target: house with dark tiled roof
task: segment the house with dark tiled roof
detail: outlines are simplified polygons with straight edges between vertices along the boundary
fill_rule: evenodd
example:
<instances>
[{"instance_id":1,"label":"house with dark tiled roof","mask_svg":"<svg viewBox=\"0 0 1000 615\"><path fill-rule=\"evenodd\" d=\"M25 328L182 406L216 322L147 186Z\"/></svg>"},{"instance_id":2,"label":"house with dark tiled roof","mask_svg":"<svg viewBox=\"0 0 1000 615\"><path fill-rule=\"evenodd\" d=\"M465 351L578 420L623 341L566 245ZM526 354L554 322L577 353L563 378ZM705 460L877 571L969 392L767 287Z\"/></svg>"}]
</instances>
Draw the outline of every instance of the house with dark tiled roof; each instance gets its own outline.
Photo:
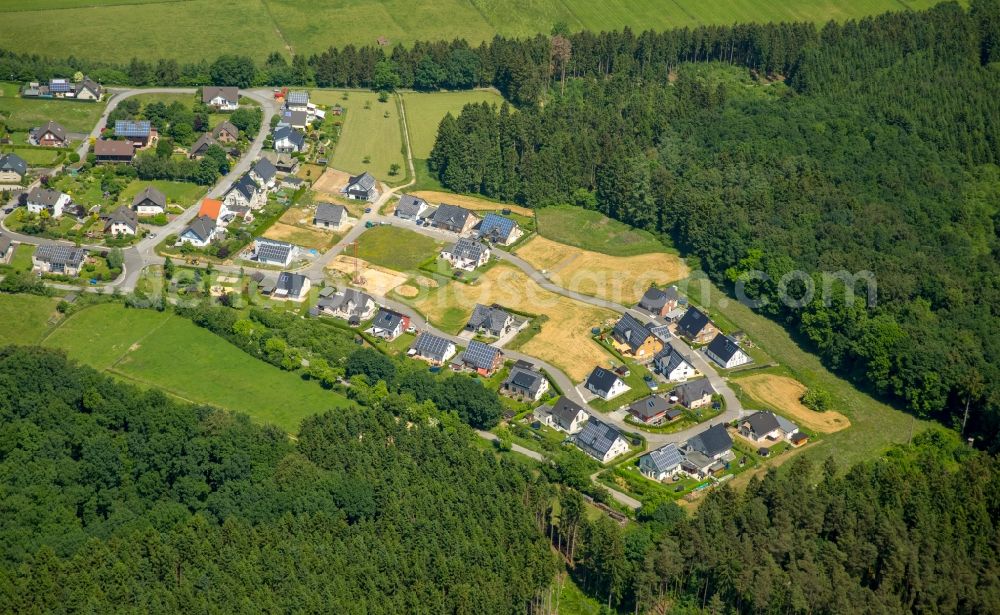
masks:
<instances>
[{"instance_id":1,"label":"house with dark tiled roof","mask_svg":"<svg viewBox=\"0 0 1000 615\"><path fill-rule=\"evenodd\" d=\"M104 226L104 234L121 237L128 236L134 236L138 232L139 226L137 214L130 208L122 205L109 214L101 216Z\"/></svg>"},{"instance_id":2,"label":"house with dark tiled roof","mask_svg":"<svg viewBox=\"0 0 1000 615\"><path fill-rule=\"evenodd\" d=\"M135 153L135 147L131 142L122 140L98 139L93 143L93 152L97 163L132 163Z\"/></svg>"},{"instance_id":3,"label":"house with dark tiled roof","mask_svg":"<svg viewBox=\"0 0 1000 615\"><path fill-rule=\"evenodd\" d=\"M685 355L671 345L667 344L664 348L654 359L654 365L659 373L664 376L667 380L675 382L683 382L694 376L697 372L690 357Z\"/></svg>"},{"instance_id":4,"label":"house with dark tiled roof","mask_svg":"<svg viewBox=\"0 0 1000 615\"><path fill-rule=\"evenodd\" d=\"M13 153L0 154L0 183L5 183L16 184L21 182L28 172L28 166L25 160Z\"/></svg>"},{"instance_id":5,"label":"house with dark tiled roof","mask_svg":"<svg viewBox=\"0 0 1000 615\"><path fill-rule=\"evenodd\" d=\"M709 342L719 331L718 329L704 313L696 308L690 307L680 319L677 323L676 328L677 334L682 337L686 338L697 344L704 344Z\"/></svg>"},{"instance_id":6,"label":"house with dark tiled roof","mask_svg":"<svg viewBox=\"0 0 1000 615\"><path fill-rule=\"evenodd\" d=\"M199 137L189 149L189 154L191 158L199 158L204 156L209 148L214 145L217 145L217 142L211 133L206 132Z\"/></svg>"},{"instance_id":7,"label":"house with dark tiled roof","mask_svg":"<svg viewBox=\"0 0 1000 615\"><path fill-rule=\"evenodd\" d=\"M532 365L519 360L512 368L508 376L501 385L500 392L508 396L518 399L536 401L540 399L549 390L549 384L545 376Z\"/></svg>"},{"instance_id":8,"label":"house with dark tiled roof","mask_svg":"<svg viewBox=\"0 0 1000 615\"><path fill-rule=\"evenodd\" d=\"M624 313L615 325L611 333L614 347L621 353L634 357L641 361L651 360L663 347L663 341L656 336L641 322L629 313Z\"/></svg>"},{"instance_id":9,"label":"house with dark tiled roof","mask_svg":"<svg viewBox=\"0 0 1000 615\"><path fill-rule=\"evenodd\" d=\"M676 308L680 297L676 286L671 286L665 289L662 289L652 285L644 294L639 302L638 307L657 316L663 316Z\"/></svg>"},{"instance_id":10,"label":"house with dark tiled roof","mask_svg":"<svg viewBox=\"0 0 1000 615\"><path fill-rule=\"evenodd\" d=\"M43 273L48 273L71 276L77 276L87 257L87 250L60 244L48 244L37 247L32 257L33 268Z\"/></svg>"},{"instance_id":11,"label":"house with dark tiled roof","mask_svg":"<svg viewBox=\"0 0 1000 615\"><path fill-rule=\"evenodd\" d=\"M573 437L573 441L581 450L602 463L606 463L627 452L629 447L628 442L616 428L595 418L591 417L580 432Z\"/></svg>"},{"instance_id":12,"label":"house with dark tiled roof","mask_svg":"<svg viewBox=\"0 0 1000 615\"><path fill-rule=\"evenodd\" d=\"M261 186L265 188L273 188L276 182L277 170L271 161L266 158L259 158L252 166L249 173L254 180Z\"/></svg>"},{"instance_id":13,"label":"house with dark tiled roof","mask_svg":"<svg viewBox=\"0 0 1000 615\"><path fill-rule=\"evenodd\" d=\"M667 421L672 420L681 416L681 411L670 412L675 408L664 397L656 395L651 395L638 400L629 405L628 410L631 415L637 420L649 425L657 425Z\"/></svg>"},{"instance_id":14,"label":"house with dark tiled roof","mask_svg":"<svg viewBox=\"0 0 1000 615\"><path fill-rule=\"evenodd\" d=\"M542 406L534 411L534 416L540 423L572 435L578 433L590 416L583 407L562 395L554 404Z\"/></svg>"},{"instance_id":15,"label":"house with dark tiled roof","mask_svg":"<svg viewBox=\"0 0 1000 615\"><path fill-rule=\"evenodd\" d=\"M191 222L181 233L178 239L178 243L187 243L196 247L204 247L210 244L215 237L219 229L215 220L208 216L204 215L200 215Z\"/></svg>"},{"instance_id":16,"label":"house with dark tiled roof","mask_svg":"<svg viewBox=\"0 0 1000 615\"><path fill-rule=\"evenodd\" d=\"M57 218L61 217L64 211L71 204L71 199L69 195L56 190L36 186L28 194L26 202L26 208L29 213L40 214L45 210L53 218Z\"/></svg>"},{"instance_id":17,"label":"house with dark tiled roof","mask_svg":"<svg viewBox=\"0 0 1000 615\"><path fill-rule=\"evenodd\" d=\"M496 337L501 337L510 331L513 324L513 316L496 304L487 306L477 303L464 329L478 334Z\"/></svg>"},{"instance_id":18,"label":"house with dark tiled roof","mask_svg":"<svg viewBox=\"0 0 1000 615\"><path fill-rule=\"evenodd\" d=\"M289 272L281 272L278 277L271 294L272 299L302 302L308 298L311 287L311 282L309 278L300 274Z\"/></svg>"},{"instance_id":19,"label":"house with dark tiled roof","mask_svg":"<svg viewBox=\"0 0 1000 615\"><path fill-rule=\"evenodd\" d=\"M479 219L470 211L461 207L447 204L441 204L434 212L431 219L433 225L437 228L448 231L463 234L469 231L478 223Z\"/></svg>"},{"instance_id":20,"label":"house with dark tiled roof","mask_svg":"<svg viewBox=\"0 0 1000 615\"><path fill-rule=\"evenodd\" d=\"M671 394L677 398L677 402L690 409L695 409L709 405L716 391L707 378L702 378L694 381L687 382L676 387Z\"/></svg>"},{"instance_id":21,"label":"house with dark tiled roof","mask_svg":"<svg viewBox=\"0 0 1000 615\"><path fill-rule=\"evenodd\" d=\"M289 126L279 126L275 128L273 135L274 141L274 150L279 153L289 153L302 152L305 148L305 135L301 132Z\"/></svg>"},{"instance_id":22,"label":"house with dark tiled roof","mask_svg":"<svg viewBox=\"0 0 1000 615\"><path fill-rule=\"evenodd\" d=\"M375 301L371 296L364 292L349 288L343 290L326 297L321 297L317 303L317 314L335 317L345 320L350 324L357 325L373 316L377 308Z\"/></svg>"},{"instance_id":23,"label":"house with dark tiled roof","mask_svg":"<svg viewBox=\"0 0 1000 615\"><path fill-rule=\"evenodd\" d=\"M297 256L299 251L297 246L289 243L262 237L254 239L252 259L262 264L288 267Z\"/></svg>"},{"instance_id":24,"label":"house with dark tiled roof","mask_svg":"<svg viewBox=\"0 0 1000 615\"><path fill-rule=\"evenodd\" d=\"M696 451L712 459L721 459L731 452L733 442L726 428L725 424L720 423L710 427L696 435L691 437L682 447L685 452L692 451Z\"/></svg>"},{"instance_id":25,"label":"house with dark tiled roof","mask_svg":"<svg viewBox=\"0 0 1000 615\"><path fill-rule=\"evenodd\" d=\"M277 126L286 127L290 127L299 130L305 130L309 123L310 118L306 111L286 109L281 110Z\"/></svg>"},{"instance_id":26,"label":"house with dark tiled roof","mask_svg":"<svg viewBox=\"0 0 1000 615\"><path fill-rule=\"evenodd\" d=\"M742 418L738 424L738 433L745 438L757 444L768 442L778 442L782 440L789 440L800 431L797 425L781 416L769 411L759 411Z\"/></svg>"},{"instance_id":27,"label":"house with dark tiled roof","mask_svg":"<svg viewBox=\"0 0 1000 615\"><path fill-rule=\"evenodd\" d=\"M218 142L230 144L239 140L240 130L227 119L216 126L213 130L211 134Z\"/></svg>"},{"instance_id":28,"label":"house with dark tiled roof","mask_svg":"<svg viewBox=\"0 0 1000 615\"><path fill-rule=\"evenodd\" d=\"M611 370L598 366L591 373L585 382L585 388L604 400L609 400L619 396L631 389L620 377Z\"/></svg>"},{"instance_id":29,"label":"house with dark tiled roof","mask_svg":"<svg viewBox=\"0 0 1000 615\"><path fill-rule=\"evenodd\" d=\"M134 197L131 204L132 209L140 216L145 216L161 214L166 212L167 204L167 199L165 195L155 187L150 185L145 188Z\"/></svg>"},{"instance_id":30,"label":"house with dark tiled roof","mask_svg":"<svg viewBox=\"0 0 1000 615\"><path fill-rule=\"evenodd\" d=\"M455 355L457 349L454 343L447 339L426 332L419 334L406 355L422 359L434 365L442 365Z\"/></svg>"},{"instance_id":31,"label":"house with dark tiled roof","mask_svg":"<svg viewBox=\"0 0 1000 615\"><path fill-rule=\"evenodd\" d=\"M408 194L403 194L400 198L395 207L394 216L402 219L415 221L421 217L428 208L428 204L424 199Z\"/></svg>"},{"instance_id":32,"label":"house with dark tiled roof","mask_svg":"<svg viewBox=\"0 0 1000 615\"><path fill-rule=\"evenodd\" d=\"M103 90L102 86L88 77L85 76L83 80L76 84L73 91L75 100L99 101L103 95Z\"/></svg>"},{"instance_id":33,"label":"house with dark tiled roof","mask_svg":"<svg viewBox=\"0 0 1000 615\"><path fill-rule=\"evenodd\" d=\"M673 442L639 457L639 466L641 473L654 480L661 481L676 475L681 471L684 458L683 454Z\"/></svg>"},{"instance_id":34,"label":"house with dark tiled roof","mask_svg":"<svg viewBox=\"0 0 1000 615\"><path fill-rule=\"evenodd\" d=\"M202 90L202 102L206 105L221 111L235 111L239 106L239 90L237 87L215 86L205 86Z\"/></svg>"},{"instance_id":35,"label":"house with dark tiled roof","mask_svg":"<svg viewBox=\"0 0 1000 615\"><path fill-rule=\"evenodd\" d=\"M493 213L489 213L483 219L478 230L478 237L482 240L486 240L495 244L506 245L514 244L523 234L523 232L515 220Z\"/></svg>"},{"instance_id":36,"label":"house with dark tiled roof","mask_svg":"<svg viewBox=\"0 0 1000 615\"><path fill-rule=\"evenodd\" d=\"M69 141L66 130L61 124L51 120L42 126L32 129L29 133L28 142L33 145L47 147L68 147Z\"/></svg>"},{"instance_id":37,"label":"house with dark tiled roof","mask_svg":"<svg viewBox=\"0 0 1000 615\"><path fill-rule=\"evenodd\" d=\"M394 340L405 332L410 325L410 317L406 315L384 307L378 310L368 330L371 335L387 340Z\"/></svg>"},{"instance_id":38,"label":"house with dark tiled roof","mask_svg":"<svg viewBox=\"0 0 1000 615\"><path fill-rule=\"evenodd\" d=\"M350 177L347 183L341 192L347 199L373 201L378 197L377 181L370 173L366 172L359 175Z\"/></svg>"},{"instance_id":39,"label":"house with dark tiled roof","mask_svg":"<svg viewBox=\"0 0 1000 615\"><path fill-rule=\"evenodd\" d=\"M266 202L266 191L262 189L252 177L248 171L242 175L237 181L233 183L222 199L226 206L231 209L236 206L245 206L254 209L259 209L263 207Z\"/></svg>"},{"instance_id":40,"label":"house with dark tiled roof","mask_svg":"<svg viewBox=\"0 0 1000 615\"><path fill-rule=\"evenodd\" d=\"M471 340L466 349L462 354L458 362L465 367L485 376L490 376L503 365L504 355L500 349L475 340Z\"/></svg>"},{"instance_id":41,"label":"house with dark tiled roof","mask_svg":"<svg viewBox=\"0 0 1000 615\"><path fill-rule=\"evenodd\" d=\"M345 225L348 220L348 213L344 205L325 203L319 203L313 218L313 224L326 229L339 230Z\"/></svg>"},{"instance_id":42,"label":"house with dark tiled roof","mask_svg":"<svg viewBox=\"0 0 1000 615\"><path fill-rule=\"evenodd\" d=\"M729 369L751 363L752 359L740 346L736 340L724 334L718 333L705 349L705 354L721 367Z\"/></svg>"},{"instance_id":43,"label":"house with dark tiled roof","mask_svg":"<svg viewBox=\"0 0 1000 615\"><path fill-rule=\"evenodd\" d=\"M475 239L463 237L454 244L442 250L440 256L455 268L467 271L472 271L486 264L489 260L491 252L489 247Z\"/></svg>"}]
</instances>

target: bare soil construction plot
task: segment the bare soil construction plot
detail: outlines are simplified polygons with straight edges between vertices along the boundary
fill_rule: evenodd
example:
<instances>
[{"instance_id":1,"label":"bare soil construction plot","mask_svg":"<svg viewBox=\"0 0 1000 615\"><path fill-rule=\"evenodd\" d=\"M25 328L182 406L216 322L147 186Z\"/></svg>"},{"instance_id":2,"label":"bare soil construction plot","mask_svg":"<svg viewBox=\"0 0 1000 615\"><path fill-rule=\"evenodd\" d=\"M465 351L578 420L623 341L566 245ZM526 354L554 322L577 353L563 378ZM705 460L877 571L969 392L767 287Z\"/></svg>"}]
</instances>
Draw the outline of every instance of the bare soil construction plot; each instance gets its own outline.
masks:
<instances>
[{"instance_id":1,"label":"bare soil construction plot","mask_svg":"<svg viewBox=\"0 0 1000 615\"><path fill-rule=\"evenodd\" d=\"M591 338L590 329L615 317L614 313L578 302L545 290L532 281L519 269L502 264L489 269L475 285L451 282L431 292L416 302L416 306L432 323L449 332L459 330L471 313L476 303L489 304L496 303L518 311L549 316L539 332L519 349L562 368L573 381L582 381L597 364L606 364L611 357Z\"/></svg>"},{"instance_id":2,"label":"bare soil construction plot","mask_svg":"<svg viewBox=\"0 0 1000 615\"><path fill-rule=\"evenodd\" d=\"M326 268L351 277L355 274L355 262L365 282L361 286L365 291L384 296L407 281L407 276L393 270L373 265L363 260L341 255L335 258Z\"/></svg>"},{"instance_id":3,"label":"bare soil construction plot","mask_svg":"<svg viewBox=\"0 0 1000 615\"><path fill-rule=\"evenodd\" d=\"M443 192L431 191L419 191L411 194L423 199L429 203L435 204L446 203L463 207L472 210L485 210L492 211L510 208L511 212L530 217L534 215L532 210L518 205L498 203L474 197Z\"/></svg>"},{"instance_id":4,"label":"bare soil construction plot","mask_svg":"<svg viewBox=\"0 0 1000 615\"><path fill-rule=\"evenodd\" d=\"M322 192L335 195L340 194L341 189L346 185L350 177L348 173L328 168L313 185L313 189L318 192Z\"/></svg>"},{"instance_id":5,"label":"bare soil construction plot","mask_svg":"<svg viewBox=\"0 0 1000 615\"><path fill-rule=\"evenodd\" d=\"M517 250L517 255L532 264L536 269L546 270L549 278L555 283L567 289L629 305L638 301L651 283L664 284L685 278L690 272L679 256L661 252L625 257L617 257L565 245L537 235Z\"/></svg>"},{"instance_id":6,"label":"bare soil construction plot","mask_svg":"<svg viewBox=\"0 0 1000 615\"><path fill-rule=\"evenodd\" d=\"M772 406L806 428L824 433L832 433L849 427L851 423L847 417L836 411L815 412L801 404L800 399L807 389L803 384L789 377L770 374L757 374L734 380L750 397L762 403Z\"/></svg>"}]
</instances>

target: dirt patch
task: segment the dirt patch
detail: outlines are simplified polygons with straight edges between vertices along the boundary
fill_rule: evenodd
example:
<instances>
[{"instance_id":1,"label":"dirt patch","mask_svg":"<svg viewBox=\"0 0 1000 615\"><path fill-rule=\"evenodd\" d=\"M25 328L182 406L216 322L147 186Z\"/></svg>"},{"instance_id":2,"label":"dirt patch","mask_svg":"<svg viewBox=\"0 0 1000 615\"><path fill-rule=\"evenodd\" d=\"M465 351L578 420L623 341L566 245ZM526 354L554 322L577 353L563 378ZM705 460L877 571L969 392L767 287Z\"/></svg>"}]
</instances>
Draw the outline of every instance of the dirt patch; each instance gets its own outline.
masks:
<instances>
[{"instance_id":1,"label":"dirt patch","mask_svg":"<svg viewBox=\"0 0 1000 615\"><path fill-rule=\"evenodd\" d=\"M510 208L511 212L530 217L535 214L532 210L521 206L510 204L502 204L474 197L434 191L419 191L412 194L429 202L436 205L442 203L446 203L463 207L472 210L486 210L493 211Z\"/></svg>"},{"instance_id":2,"label":"dirt patch","mask_svg":"<svg viewBox=\"0 0 1000 615\"><path fill-rule=\"evenodd\" d=\"M431 278L423 276L419 276L413 279L420 286L426 288L437 288L439 285L438 281Z\"/></svg>"},{"instance_id":3,"label":"dirt patch","mask_svg":"<svg viewBox=\"0 0 1000 615\"><path fill-rule=\"evenodd\" d=\"M279 221L274 224L262 235L266 238L291 243L306 248L324 251L330 248L336 241L338 236L327 232L290 225Z\"/></svg>"},{"instance_id":4,"label":"dirt patch","mask_svg":"<svg viewBox=\"0 0 1000 615\"><path fill-rule=\"evenodd\" d=\"M496 303L518 311L549 316L540 331L518 349L550 362L562 369L575 381L582 381L597 364L606 364L611 356L590 337L590 328L615 317L615 313L566 298L541 288L519 269L501 263L487 271L475 285L450 282L417 301L416 307L432 321L446 331L457 331L464 325L476 303L489 304Z\"/></svg>"},{"instance_id":5,"label":"dirt patch","mask_svg":"<svg viewBox=\"0 0 1000 615\"><path fill-rule=\"evenodd\" d=\"M807 389L803 384L789 377L766 374L757 374L734 380L749 396L758 401L773 407L808 429L824 433L831 433L850 427L850 420L841 413L834 411L816 412L801 404L800 399Z\"/></svg>"},{"instance_id":6,"label":"dirt patch","mask_svg":"<svg viewBox=\"0 0 1000 615\"><path fill-rule=\"evenodd\" d=\"M279 222L289 225L307 225L311 223L313 217L312 213L314 210L301 207L292 207L285 212L279 219Z\"/></svg>"},{"instance_id":7,"label":"dirt patch","mask_svg":"<svg viewBox=\"0 0 1000 615\"><path fill-rule=\"evenodd\" d=\"M339 194L341 190L347 183L350 177L348 173L331 169L327 169L313 185L313 189L317 191L333 194Z\"/></svg>"},{"instance_id":8,"label":"dirt patch","mask_svg":"<svg viewBox=\"0 0 1000 615\"><path fill-rule=\"evenodd\" d=\"M403 297L410 298L416 297L419 293L419 289L417 287L405 284L394 289L396 293Z\"/></svg>"},{"instance_id":9,"label":"dirt patch","mask_svg":"<svg viewBox=\"0 0 1000 615\"><path fill-rule=\"evenodd\" d=\"M364 279L364 283L360 285L366 291L383 296L406 282L407 277L398 272L371 264L363 260L347 256L339 255L328 265L326 269L334 270L349 277L354 275L356 261L361 275Z\"/></svg>"},{"instance_id":10,"label":"dirt patch","mask_svg":"<svg viewBox=\"0 0 1000 615\"><path fill-rule=\"evenodd\" d=\"M516 251L517 255L532 264L535 268L546 271L549 278L559 286L584 294L600 297L623 304L632 304L638 301L651 283L664 284L685 278L690 272L679 256L666 253L651 253L628 257L617 257L565 245L537 235Z\"/></svg>"}]
</instances>

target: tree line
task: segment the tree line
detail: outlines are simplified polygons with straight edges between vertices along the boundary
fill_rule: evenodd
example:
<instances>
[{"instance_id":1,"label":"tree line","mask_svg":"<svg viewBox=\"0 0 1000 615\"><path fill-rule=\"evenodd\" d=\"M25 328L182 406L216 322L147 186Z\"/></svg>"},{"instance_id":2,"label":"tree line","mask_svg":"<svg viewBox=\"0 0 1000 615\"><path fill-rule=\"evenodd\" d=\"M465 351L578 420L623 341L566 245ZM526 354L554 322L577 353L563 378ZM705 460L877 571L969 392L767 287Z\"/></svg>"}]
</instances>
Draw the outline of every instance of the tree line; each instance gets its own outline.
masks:
<instances>
[{"instance_id":1,"label":"tree line","mask_svg":"<svg viewBox=\"0 0 1000 615\"><path fill-rule=\"evenodd\" d=\"M543 106L473 105L441 122L428 166L446 188L535 207L571 203L663 235L699 262L715 281L765 303L758 310L784 324L834 370L919 416L933 417L991 447L1000 446L1000 348L995 307L1000 304L1000 183L1000 105L1000 75L994 41L1000 31L1000 3L984 0L965 10L949 3L924 12L890 14L823 28L820 41L805 46L790 68L788 81L763 84L744 68L721 63L678 64L669 83L636 82L632 77L614 73L603 79L572 79ZM851 275L827 278L822 274L844 271Z\"/></svg>"}]
</instances>

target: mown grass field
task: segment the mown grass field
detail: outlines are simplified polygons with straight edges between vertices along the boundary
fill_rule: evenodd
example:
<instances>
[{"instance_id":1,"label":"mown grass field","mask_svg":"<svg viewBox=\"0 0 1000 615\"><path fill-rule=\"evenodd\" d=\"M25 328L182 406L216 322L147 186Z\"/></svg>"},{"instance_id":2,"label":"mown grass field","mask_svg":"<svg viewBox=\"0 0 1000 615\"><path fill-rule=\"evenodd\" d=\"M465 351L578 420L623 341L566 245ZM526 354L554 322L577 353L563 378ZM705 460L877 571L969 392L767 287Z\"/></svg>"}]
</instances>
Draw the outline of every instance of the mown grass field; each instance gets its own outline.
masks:
<instances>
[{"instance_id":1,"label":"mown grass field","mask_svg":"<svg viewBox=\"0 0 1000 615\"><path fill-rule=\"evenodd\" d=\"M64 151L45 148L27 147L21 147L1 146L0 153L8 153L13 152L21 158L31 167L46 167L55 165L56 163L65 152Z\"/></svg>"},{"instance_id":2,"label":"mown grass field","mask_svg":"<svg viewBox=\"0 0 1000 615\"><path fill-rule=\"evenodd\" d=\"M657 252L669 251L658 239L648 232L633 228L623 223L610 219L599 212L568 205L541 208L536 212L538 233L544 237L560 243L612 256L633 256Z\"/></svg>"},{"instance_id":3,"label":"mown grass field","mask_svg":"<svg viewBox=\"0 0 1000 615\"><path fill-rule=\"evenodd\" d=\"M560 2L540 2L529 0L374 0L367 2L340 0L188 0L171 1L133 0L10 0L0 4L0 40L3 47L42 54L127 62L132 56L148 59L167 57L186 60L209 59L223 53L243 53L262 61L272 51L286 51L286 42L295 52L307 55L335 46L373 44L380 35L394 43L463 38L475 45L496 35L523 36L550 32L554 23L566 22L572 30L610 30L628 26L636 31L728 23L804 20L820 23L864 16L882 12L926 8L937 0L729 0L676 0L667 3L656 0L564 0ZM39 36L36 29L41 23L60 36Z\"/></svg>"},{"instance_id":4,"label":"mown grass field","mask_svg":"<svg viewBox=\"0 0 1000 615\"><path fill-rule=\"evenodd\" d=\"M27 99L19 96L20 84L4 82L0 84L0 117L7 125L9 129L21 132L43 124L49 120L53 120L61 124L68 132L90 133L105 108L105 102L82 102L62 100ZM8 20L11 15L5 14L0 18L0 48L19 49L8 45ZM39 53L51 54L52 52L43 50ZM32 13L18 13L17 15L31 15ZM42 38L52 41L47 37L36 37Z\"/></svg>"},{"instance_id":5,"label":"mown grass field","mask_svg":"<svg viewBox=\"0 0 1000 615\"><path fill-rule=\"evenodd\" d=\"M503 101L502 95L491 90L473 90L475 91L426 93L410 92L402 94L413 157L419 160L426 160L429 156L436 138L438 126L447 113L457 116L466 104L485 102L500 105Z\"/></svg>"},{"instance_id":6,"label":"mown grass field","mask_svg":"<svg viewBox=\"0 0 1000 615\"><path fill-rule=\"evenodd\" d=\"M440 251L443 244L418 233L393 226L380 226L365 231L358 239L358 257L376 265L403 272L413 270Z\"/></svg>"},{"instance_id":7,"label":"mown grass field","mask_svg":"<svg viewBox=\"0 0 1000 615\"><path fill-rule=\"evenodd\" d=\"M176 315L146 310L129 310L117 304L103 304L82 309L50 329L47 322L57 299L0 294L0 316L18 315L18 319L4 318L3 323L20 323L16 326L0 325L0 342L36 343L65 350L71 358L143 386L156 387L183 399L247 413L257 422L274 424L291 433L296 433L300 420L309 415L348 404L345 398L254 358L211 333Z\"/></svg>"},{"instance_id":8,"label":"mown grass field","mask_svg":"<svg viewBox=\"0 0 1000 615\"><path fill-rule=\"evenodd\" d=\"M133 197L147 187L151 185L162 192L167 198L168 204L177 204L186 209L198 201L207 191L207 187L192 183L163 180L153 180L149 181L133 180L123 189L119 199L120 203L131 204Z\"/></svg>"},{"instance_id":9,"label":"mown grass field","mask_svg":"<svg viewBox=\"0 0 1000 615\"><path fill-rule=\"evenodd\" d=\"M399 109L395 98L391 96L387 102L379 102L377 93L362 91L349 91L347 100L342 99L344 91L324 90L313 90L310 98L314 103L331 105L339 104L345 108L343 129L330 161L330 166L355 174L367 171L383 181L400 181L406 176L407 170L403 148L403 138L400 125ZM391 164L399 165L398 175L389 175Z\"/></svg>"}]
</instances>

